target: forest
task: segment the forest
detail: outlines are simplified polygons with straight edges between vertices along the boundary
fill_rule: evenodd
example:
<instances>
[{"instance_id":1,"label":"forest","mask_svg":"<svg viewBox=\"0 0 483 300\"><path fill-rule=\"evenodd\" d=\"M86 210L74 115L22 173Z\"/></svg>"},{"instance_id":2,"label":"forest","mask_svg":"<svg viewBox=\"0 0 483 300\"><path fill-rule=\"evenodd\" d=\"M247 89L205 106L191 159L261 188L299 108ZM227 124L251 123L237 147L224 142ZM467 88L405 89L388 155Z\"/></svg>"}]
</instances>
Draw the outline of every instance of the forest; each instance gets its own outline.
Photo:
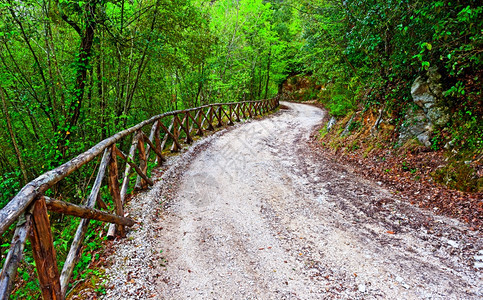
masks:
<instances>
[{"instance_id":1,"label":"forest","mask_svg":"<svg viewBox=\"0 0 483 300\"><path fill-rule=\"evenodd\" d=\"M25 1L3 0L0 9L2 129L0 136L0 167L2 195L1 202L8 201L22 185L44 172L57 166L106 137L159 112L211 103L274 97L287 79L295 75L311 75L311 81L323 86L323 90L315 90L306 97L320 99L334 116L344 116L361 103L367 107L384 105L387 112L395 120L400 119L411 105L410 87L415 78L429 68L436 67L443 77L444 102L454 116L443 126L459 146L471 150L481 149L483 136L481 94L482 38L482 8L477 1L368 1L160 1L91 0Z\"/></svg>"},{"instance_id":2,"label":"forest","mask_svg":"<svg viewBox=\"0 0 483 300\"><path fill-rule=\"evenodd\" d=\"M351 115L357 110L379 112L396 133L407 123L405 116L417 107L411 96L411 86L418 77L427 78L431 72L438 72L441 91L440 104L449 118L435 125L429 140L428 151L442 149L448 142L460 161L475 160L481 165L483 143L483 111L481 78L483 74L483 7L479 1L363 0L305 0L299 1L240 0L0 0L0 97L1 101L0 162L0 207L4 206L27 182L67 161L104 139L155 114L212 103L284 97L284 89L301 81L307 81L298 94L298 100L316 100L327 108L330 115L340 119ZM79 183L59 192L80 202L88 189ZM482 191L480 179L470 191ZM62 238L68 241L70 232L66 232Z\"/></svg>"}]
</instances>

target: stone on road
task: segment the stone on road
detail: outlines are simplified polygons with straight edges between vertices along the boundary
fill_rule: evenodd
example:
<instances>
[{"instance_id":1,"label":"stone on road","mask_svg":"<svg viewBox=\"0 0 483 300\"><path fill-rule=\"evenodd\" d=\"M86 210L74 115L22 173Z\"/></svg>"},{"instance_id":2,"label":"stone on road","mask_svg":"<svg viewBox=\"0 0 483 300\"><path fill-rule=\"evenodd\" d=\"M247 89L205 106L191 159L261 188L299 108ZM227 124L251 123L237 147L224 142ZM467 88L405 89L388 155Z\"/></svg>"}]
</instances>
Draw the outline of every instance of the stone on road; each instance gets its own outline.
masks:
<instances>
[{"instance_id":1,"label":"stone on road","mask_svg":"<svg viewBox=\"0 0 483 300\"><path fill-rule=\"evenodd\" d=\"M310 134L325 116L321 109L303 104L283 103L288 108L270 117L237 125L200 141L180 157L151 191L135 197L128 208L131 215L143 224L129 233L127 239L117 241L115 253L110 259L114 263L107 271L109 279L107 299L332 299L477 299L482 297L481 272L474 268L474 258L482 246L481 237L456 220L437 216L406 204L379 185L361 178L319 156L310 146ZM170 198L164 210L160 208L162 200Z\"/></svg>"}]
</instances>

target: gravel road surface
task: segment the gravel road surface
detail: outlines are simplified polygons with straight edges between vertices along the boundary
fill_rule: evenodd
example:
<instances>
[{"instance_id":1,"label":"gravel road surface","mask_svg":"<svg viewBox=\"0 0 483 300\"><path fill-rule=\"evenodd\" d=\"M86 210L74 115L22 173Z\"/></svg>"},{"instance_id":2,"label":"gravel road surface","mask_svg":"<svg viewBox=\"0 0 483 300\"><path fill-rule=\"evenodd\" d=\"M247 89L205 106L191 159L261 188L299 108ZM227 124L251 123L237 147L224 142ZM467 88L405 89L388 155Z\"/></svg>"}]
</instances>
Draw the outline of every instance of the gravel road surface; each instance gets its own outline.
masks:
<instances>
[{"instance_id":1,"label":"gravel road surface","mask_svg":"<svg viewBox=\"0 0 483 300\"><path fill-rule=\"evenodd\" d=\"M350 171L323 159L311 148L310 135L324 117L322 109L302 104L284 103L285 107L273 116L236 125L199 141L172 162L170 167L152 189L135 197L127 208L129 215L140 222L125 238L114 243L115 253L108 259L113 263L106 272L108 279L106 299L483 299L482 277L483 249L481 233L472 231L457 220L441 217L399 201L397 196L377 183L353 175Z\"/></svg>"}]
</instances>

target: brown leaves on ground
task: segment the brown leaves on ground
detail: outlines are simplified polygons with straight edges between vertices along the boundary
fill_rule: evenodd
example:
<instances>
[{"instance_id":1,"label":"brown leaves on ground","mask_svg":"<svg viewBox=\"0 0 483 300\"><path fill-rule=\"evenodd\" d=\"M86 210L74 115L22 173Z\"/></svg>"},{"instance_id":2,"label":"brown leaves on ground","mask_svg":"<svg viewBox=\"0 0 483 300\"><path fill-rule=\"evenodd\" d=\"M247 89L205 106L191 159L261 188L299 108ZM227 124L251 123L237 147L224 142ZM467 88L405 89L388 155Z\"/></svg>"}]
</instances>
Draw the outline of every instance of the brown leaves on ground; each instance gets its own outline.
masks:
<instances>
[{"instance_id":1,"label":"brown leaves on ground","mask_svg":"<svg viewBox=\"0 0 483 300\"><path fill-rule=\"evenodd\" d=\"M398 194L400 198L420 207L431 210L436 214L454 217L470 225L472 230L479 230L483 224L483 192L472 193L449 189L448 187L435 183L430 174L447 164L442 151L427 151L422 148L417 148L402 150L395 150L386 145L373 146L381 141L364 139L359 136L349 137L345 140L335 137L332 132L320 140L314 136L313 143L316 151L320 151L327 159L349 167L353 172L376 181Z\"/></svg>"}]
</instances>

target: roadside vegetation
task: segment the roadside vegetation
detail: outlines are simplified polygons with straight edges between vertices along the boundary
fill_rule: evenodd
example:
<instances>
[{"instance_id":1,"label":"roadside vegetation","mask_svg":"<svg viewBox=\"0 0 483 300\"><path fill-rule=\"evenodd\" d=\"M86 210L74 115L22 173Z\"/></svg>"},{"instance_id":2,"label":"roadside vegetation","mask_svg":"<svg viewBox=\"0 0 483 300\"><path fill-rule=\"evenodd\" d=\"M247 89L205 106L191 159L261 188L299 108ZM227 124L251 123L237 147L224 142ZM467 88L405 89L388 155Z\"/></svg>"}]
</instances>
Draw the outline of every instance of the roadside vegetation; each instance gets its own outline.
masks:
<instances>
[{"instance_id":1,"label":"roadside vegetation","mask_svg":"<svg viewBox=\"0 0 483 300\"><path fill-rule=\"evenodd\" d=\"M482 101L483 31L483 9L478 1L345 1L312 1L300 7L300 15L305 25L302 33L305 43L300 54L304 72L285 81L286 97L300 100L318 100L339 123L340 132L332 132L330 136L334 147L342 147L354 150L363 147L366 157L375 146L392 149L395 154L401 149L440 153L443 158L440 165L431 174L432 179L453 189L469 192L483 192L483 105ZM412 93L417 81L434 81L421 88L427 88L443 117L435 118L427 108L434 103L418 103ZM425 133L426 142L419 136L418 122L431 127ZM430 91L434 86L439 91ZM418 120L411 116L422 116Z\"/></svg>"}]
</instances>

